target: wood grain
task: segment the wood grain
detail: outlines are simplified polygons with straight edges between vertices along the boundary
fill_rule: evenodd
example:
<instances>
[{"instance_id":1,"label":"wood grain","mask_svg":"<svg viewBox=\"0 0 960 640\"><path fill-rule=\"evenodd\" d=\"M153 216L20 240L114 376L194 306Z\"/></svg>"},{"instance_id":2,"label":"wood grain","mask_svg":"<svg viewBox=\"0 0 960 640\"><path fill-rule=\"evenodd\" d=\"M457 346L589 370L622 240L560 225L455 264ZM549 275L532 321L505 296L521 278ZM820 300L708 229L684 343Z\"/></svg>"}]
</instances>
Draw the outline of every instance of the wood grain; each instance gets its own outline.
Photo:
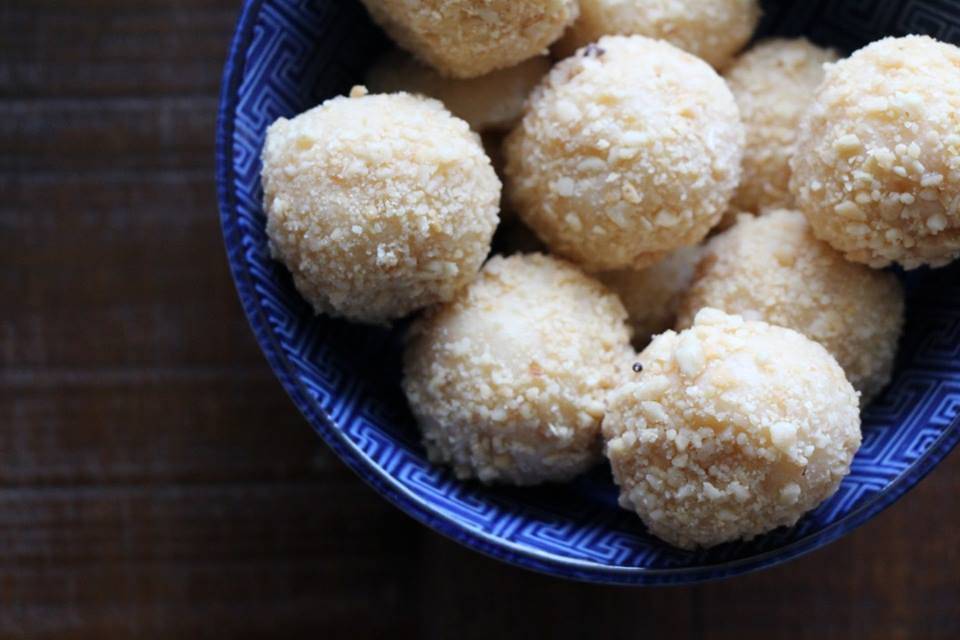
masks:
<instances>
[{"instance_id":1,"label":"wood grain","mask_svg":"<svg viewBox=\"0 0 960 640\"><path fill-rule=\"evenodd\" d=\"M323 447L274 381L245 324L228 274L217 223L213 169L213 126L221 67L239 3L231 0L6 0L0 11L0 282L0 638L267 637L495 637L848 638L960 637L960 560L955 534L960 520L960 456L954 455L903 501L866 526L821 552L770 571L696 588L630 589L574 584L512 568L468 551L422 528L375 495Z\"/></svg>"}]
</instances>

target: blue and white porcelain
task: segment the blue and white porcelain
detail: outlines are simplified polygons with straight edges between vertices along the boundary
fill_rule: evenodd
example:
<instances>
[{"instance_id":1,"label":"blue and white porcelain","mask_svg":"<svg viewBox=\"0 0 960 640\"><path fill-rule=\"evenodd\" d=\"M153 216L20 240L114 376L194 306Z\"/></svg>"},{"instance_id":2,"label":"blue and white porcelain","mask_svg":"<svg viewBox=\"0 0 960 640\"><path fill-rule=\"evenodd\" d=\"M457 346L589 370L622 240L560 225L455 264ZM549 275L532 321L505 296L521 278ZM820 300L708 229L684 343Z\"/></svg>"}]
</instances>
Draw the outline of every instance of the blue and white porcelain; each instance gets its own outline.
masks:
<instances>
[{"instance_id":1,"label":"blue and white porcelain","mask_svg":"<svg viewBox=\"0 0 960 640\"><path fill-rule=\"evenodd\" d=\"M570 485L527 489L493 488L458 480L444 468L428 463L400 389L400 331L356 326L316 316L297 294L285 269L269 257L261 205L260 152L266 128L275 118L297 114L329 97L347 92L386 43L356 0L247 0L243 7L224 72L217 136L217 175L222 227L229 261L244 310L270 365L298 408L326 443L378 492L419 521L473 549L518 565L572 579L619 584L688 583L738 574L783 562L826 544L863 523L902 496L948 454L960 437L960 266L908 274L907 324L892 385L863 415L863 445L838 493L790 529L781 529L754 540L696 552L676 550L649 535L636 515L619 510L608 469L602 467ZM882 36L924 32L946 41L960 42L960 2L872 0L817 2L768 2L760 32L799 35L849 51Z\"/></svg>"}]
</instances>

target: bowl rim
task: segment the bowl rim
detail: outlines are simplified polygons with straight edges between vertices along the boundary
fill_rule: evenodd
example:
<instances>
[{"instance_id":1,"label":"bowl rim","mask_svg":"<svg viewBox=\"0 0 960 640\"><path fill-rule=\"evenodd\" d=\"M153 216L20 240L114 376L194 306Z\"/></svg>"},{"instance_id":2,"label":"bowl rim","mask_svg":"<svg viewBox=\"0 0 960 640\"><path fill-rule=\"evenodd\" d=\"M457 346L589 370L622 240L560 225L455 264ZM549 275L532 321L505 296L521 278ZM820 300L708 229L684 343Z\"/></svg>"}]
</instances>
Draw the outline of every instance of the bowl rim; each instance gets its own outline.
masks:
<instances>
[{"instance_id":1,"label":"bowl rim","mask_svg":"<svg viewBox=\"0 0 960 640\"><path fill-rule=\"evenodd\" d=\"M467 528L453 519L436 512L388 473L373 464L306 390L293 371L292 366L280 347L261 306L245 262L236 217L235 173L233 160L234 122L239 89L246 67L246 56L264 0L244 0L231 41L223 72L217 115L215 148L217 195L221 228L226 254L237 293L251 329L270 367L295 405L310 425L342 461L378 493L411 517L441 534L469 548L496 559L527 569L554 576L586 582L620 585L684 585L720 579L779 565L824 546L858 527L894 503L931 471L960 441L960 415L954 418L935 441L892 482L842 518L789 544L755 555L712 565L658 569L629 566L604 565L536 550Z\"/></svg>"}]
</instances>

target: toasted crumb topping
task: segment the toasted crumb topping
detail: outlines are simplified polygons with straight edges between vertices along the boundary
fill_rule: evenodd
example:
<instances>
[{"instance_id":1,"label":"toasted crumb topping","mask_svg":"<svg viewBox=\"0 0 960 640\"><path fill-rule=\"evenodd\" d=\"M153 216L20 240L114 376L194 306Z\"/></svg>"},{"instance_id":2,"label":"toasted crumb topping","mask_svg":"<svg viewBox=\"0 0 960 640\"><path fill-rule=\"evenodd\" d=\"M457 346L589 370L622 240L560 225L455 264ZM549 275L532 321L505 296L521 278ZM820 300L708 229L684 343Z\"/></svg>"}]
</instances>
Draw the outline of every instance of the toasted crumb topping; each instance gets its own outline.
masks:
<instances>
[{"instance_id":1,"label":"toasted crumb topping","mask_svg":"<svg viewBox=\"0 0 960 640\"><path fill-rule=\"evenodd\" d=\"M292 119L281 118L269 127L262 155L264 199L271 253L288 267L298 289L317 311L362 322L383 323L430 304L447 300L474 278L489 250L491 237L497 224L500 184L478 138L462 120L454 117L437 101L407 94L369 95L359 86L347 97L334 98Z\"/></svg>"},{"instance_id":2,"label":"toasted crumb topping","mask_svg":"<svg viewBox=\"0 0 960 640\"><path fill-rule=\"evenodd\" d=\"M837 360L866 405L890 380L899 337L903 327L905 302L902 287L894 274L847 261L836 251L813 235L803 215L796 211L775 210L760 218L744 217L730 230L711 239L707 245L692 284L680 304L677 329L690 327L698 310L707 307L793 329L822 344Z\"/></svg>"},{"instance_id":3,"label":"toasted crumb topping","mask_svg":"<svg viewBox=\"0 0 960 640\"><path fill-rule=\"evenodd\" d=\"M723 69L733 56L745 45L752 35L761 14L758 0L660 0L656 1L580 0L580 16L553 48L559 57L569 56L581 47L597 40L603 35L639 35L664 40L703 59L716 68Z\"/></svg>"},{"instance_id":4,"label":"toasted crumb topping","mask_svg":"<svg viewBox=\"0 0 960 640\"><path fill-rule=\"evenodd\" d=\"M835 492L861 442L857 395L834 359L823 347L792 330L723 313L714 309L703 309L691 328L679 333L669 331L660 335L639 355L643 373L623 373L624 382L611 396L602 428L622 507L636 511L653 534L682 549L750 538L780 526L789 526Z\"/></svg>"},{"instance_id":5,"label":"toasted crumb topping","mask_svg":"<svg viewBox=\"0 0 960 640\"><path fill-rule=\"evenodd\" d=\"M896 262L908 270L924 265L943 266L960 255L960 49L925 36L880 39L827 68L826 75L801 123L790 188L811 223L814 233L853 260L878 268Z\"/></svg>"},{"instance_id":6,"label":"toasted crumb topping","mask_svg":"<svg viewBox=\"0 0 960 640\"><path fill-rule=\"evenodd\" d=\"M499 69L513 66L531 57L545 53L546 48L561 36L564 30L579 15L577 0L362 0L371 16L398 45L447 76L462 78L476 77Z\"/></svg>"},{"instance_id":7,"label":"toasted crumb topping","mask_svg":"<svg viewBox=\"0 0 960 640\"><path fill-rule=\"evenodd\" d=\"M813 99L814 92L824 76L823 65L838 59L836 51L821 48L801 38L767 40L752 48L737 58L724 74L726 80L737 102L746 132L746 142L743 160L743 176L731 204L731 210L757 213L769 208L794 207L794 199L789 191L790 161L796 150L797 131L802 114Z\"/></svg>"},{"instance_id":8,"label":"toasted crumb topping","mask_svg":"<svg viewBox=\"0 0 960 640\"><path fill-rule=\"evenodd\" d=\"M569 263L539 254L491 257L476 280L449 303L431 309L411 327L405 358L403 387L423 435L423 440L431 459L452 466L458 477L524 485L570 479L600 460L599 428L608 394L623 371L629 371L635 355L630 345L625 310L617 297Z\"/></svg>"},{"instance_id":9,"label":"toasted crumb topping","mask_svg":"<svg viewBox=\"0 0 960 640\"><path fill-rule=\"evenodd\" d=\"M604 55L573 56L557 64L531 96L525 117L505 142L507 194L510 204L551 249L593 271L650 266L678 247L696 244L720 218L739 180L744 133L735 102L723 80L705 62L665 42L639 37L607 36L598 41Z\"/></svg>"}]
</instances>

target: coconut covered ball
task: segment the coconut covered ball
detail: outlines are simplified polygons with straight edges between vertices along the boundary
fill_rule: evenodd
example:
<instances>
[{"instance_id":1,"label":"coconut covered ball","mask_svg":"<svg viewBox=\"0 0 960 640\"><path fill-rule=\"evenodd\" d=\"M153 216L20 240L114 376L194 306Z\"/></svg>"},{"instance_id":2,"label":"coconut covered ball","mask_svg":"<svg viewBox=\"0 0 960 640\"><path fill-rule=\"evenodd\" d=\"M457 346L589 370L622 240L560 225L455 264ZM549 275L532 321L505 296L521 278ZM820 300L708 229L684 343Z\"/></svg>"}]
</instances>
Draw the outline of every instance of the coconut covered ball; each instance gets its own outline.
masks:
<instances>
[{"instance_id":1,"label":"coconut covered ball","mask_svg":"<svg viewBox=\"0 0 960 640\"><path fill-rule=\"evenodd\" d=\"M759 3L754 0L580 0L580 16L553 48L561 56L571 55L576 49L597 40L604 35L639 35L666 41L705 60L716 68L723 68L750 39L760 17Z\"/></svg>"},{"instance_id":2,"label":"coconut covered ball","mask_svg":"<svg viewBox=\"0 0 960 640\"><path fill-rule=\"evenodd\" d=\"M709 241L693 283L682 300L677 327L688 328L701 308L712 307L753 320L760 320L793 329L820 343L835 357L865 404L875 397L889 381L904 319L904 292L895 274L849 262L827 244L815 238L802 214L795 211L777 210L759 218L743 216L733 228Z\"/></svg>"},{"instance_id":3,"label":"coconut covered ball","mask_svg":"<svg viewBox=\"0 0 960 640\"><path fill-rule=\"evenodd\" d=\"M426 95L438 99L455 115L463 119L477 132L509 130L522 115L524 102L531 91L549 70L551 65L547 56L536 56L517 65L471 79L455 79L445 77L406 54L398 51L393 51L383 56L367 73L367 85L372 91L384 93L404 91Z\"/></svg>"},{"instance_id":4,"label":"coconut covered ball","mask_svg":"<svg viewBox=\"0 0 960 640\"><path fill-rule=\"evenodd\" d=\"M403 388L422 431L423 440L431 460L451 466L459 478L526 485L571 479L594 464L600 457L599 430L607 395L624 369L628 370L633 355L625 322L626 313L618 298L567 262L538 254L490 258L477 279L451 302L431 309L411 327L404 363Z\"/></svg>"},{"instance_id":5,"label":"coconut covered ball","mask_svg":"<svg viewBox=\"0 0 960 640\"><path fill-rule=\"evenodd\" d=\"M960 49L923 35L878 40L826 69L825 78L801 123L790 188L817 235L851 259L878 268L895 262L910 270L922 265L943 266L960 255Z\"/></svg>"},{"instance_id":6,"label":"coconut covered ball","mask_svg":"<svg viewBox=\"0 0 960 640\"><path fill-rule=\"evenodd\" d=\"M271 253L291 271L296 287L317 312L368 323L384 323L430 304L450 300L457 291L473 279L489 251L491 238L497 224L500 183L477 137L463 120L454 117L436 100L406 94L368 95L359 87L350 96L334 98L292 119L280 118L269 127L262 155L264 202Z\"/></svg>"},{"instance_id":7,"label":"coconut covered ball","mask_svg":"<svg viewBox=\"0 0 960 640\"><path fill-rule=\"evenodd\" d=\"M792 330L706 308L698 314L693 327L678 334L671 330L658 336L639 356L643 371L611 394L602 430L622 506L636 511L653 534L681 548L706 547L739 539L749 539L780 526L789 526L836 491L861 441L857 395L833 357L822 346Z\"/></svg>"},{"instance_id":8,"label":"coconut covered ball","mask_svg":"<svg viewBox=\"0 0 960 640\"><path fill-rule=\"evenodd\" d=\"M443 75L460 78L469 78L483 75L499 69L513 66L527 59L544 53L549 45L560 37L565 29L578 15L577 0L362 0L371 16L398 45L433 67Z\"/></svg>"},{"instance_id":9,"label":"coconut covered ball","mask_svg":"<svg viewBox=\"0 0 960 640\"><path fill-rule=\"evenodd\" d=\"M652 336L671 328L674 324L680 301L693 279L695 268L701 251L700 247L684 247L675 251L663 260L648 268L637 270L628 269L598 273L597 278L619 296L627 311L633 330L633 344L639 348L646 346Z\"/></svg>"},{"instance_id":10,"label":"coconut covered ball","mask_svg":"<svg viewBox=\"0 0 960 640\"><path fill-rule=\"evenodd\" d=\"M735 101L723 80L701 60L665 42L634 36L607 36L556 65L529 98L526 114L505 142L507 195L509 203L551 249L593 271L648 267L679 247L696 244L720 218L739 180L744 135Z\"/></svg>"},{"instance_id":11,"label":"coconut covered ball","mask_svg":"<svg viewBox=\"0 0 960 640\"><path fill-rule=\"evenodd\" d=\"M813 94L823 77L823 65L838 59L835 51L819 47L802 38L768 40L754 47L736 59L724 75L737 102L746 132L746 142L743 160L743 176L731 204L735 210L758 212L770 207L792 207L794 203L789 190L790 167L789 159L795 154L797 131L801 116L813 98Z\"/></svg>"}]
</instances>

